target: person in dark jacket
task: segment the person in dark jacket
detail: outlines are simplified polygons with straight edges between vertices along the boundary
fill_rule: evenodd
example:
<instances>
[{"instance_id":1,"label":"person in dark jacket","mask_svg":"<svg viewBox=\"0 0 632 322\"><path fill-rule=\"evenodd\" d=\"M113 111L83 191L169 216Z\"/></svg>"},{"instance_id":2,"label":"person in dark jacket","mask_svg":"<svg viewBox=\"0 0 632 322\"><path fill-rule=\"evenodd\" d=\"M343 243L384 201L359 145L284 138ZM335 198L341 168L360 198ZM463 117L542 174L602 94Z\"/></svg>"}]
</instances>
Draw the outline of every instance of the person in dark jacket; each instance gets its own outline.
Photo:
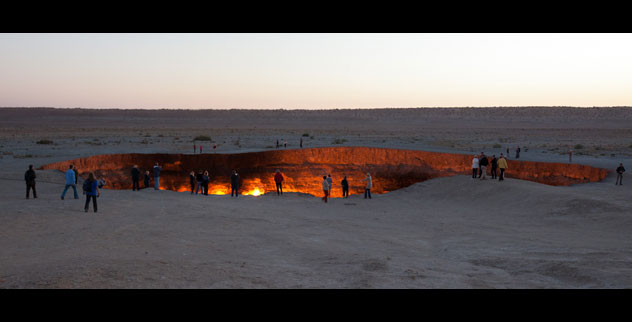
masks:
<instances>
[{"instance_id":1,"label":"person in dark jacket","mask_svg":"<svg viewBox=\"0 0 632 322\"><path fill-rule=\"evenodd\" d=\"M33 169L33 165L29 165L29 169L26 171L24 176L26 184L26 199L29 199L29 195L31 188L33 191L33 198L37 198L35 186L35 182L36 176L35 172Z\"/></svg>"},{"instance_id":2,"label":"person in dark jacket","mask_svg":"<svg viewBox=\"0 0 632 322\"><path fill-rule=\"evenodd\" d=\"M77 169L73 164L73 170L75 174L75 185L77 185L78 181L79 174Z\"/></svg>"},{"instance_id":3,"label":"person in dark jacket","mask_svg":"<svg viewBox=\"0 0 632 322\"><path fill-rule=\"evenodd\" d=\"M479 169L480 167L479 174L479 178L482 180L486 180L487 166L489 164L489 160L488 159L484 154L485 153L481 153L481 155L479 159Z\"/></svg>"},{"instance_id":4,"label":"person in dark jacket","mask_svg":"<svg viewBox=\"0 0 632 322\"><path fill-rule=\"evenodd\" d=\"M203 171L201 170L200 169L196 175L196 177L197 187L195 192L196 196L201 190L201 194L203 194L203 185L202 187L203 181Z\"/></svg>"},{"instance_id":5,"label":"person in dark jacket","mask_svg":"<svg viewBox=\"0 0 632 322\"><path fill-rule=\"evenodd\" d=\"M621 162L616 170L617 174L617 180L615 184L615 185L620 184L618 185L622 185L622 176L625 171L625 169L622 164Z\"/></svg>"},{"instance_id":6,"label":"person in dark jacket","mask_svg":"<svg viewBox=\"0 0 632 322\"><path fill-rule=\"evenodd\" d=\"M84 207L84 211L88 213L90 199L91 200L92 198L93 204L93 209L96 214L97 210L97 197L99 197L100 193L98 187L98 183L93 173L89 173L88 179L87 180L89 183L90 190L86 191L85 190L86 198L86 202Z\"/></svg>"},{"instance_id":7,"label":"person in dark jacket","mask_svg":"<svg viewBox=\"0 0 632 322\"><path fill-rule=\"evenodd\" d=\"M150 186L150 173L148 169L146 172L145 170L144 178L144 182L145 188L149 188Z\"/></svg>"},{"instance_id":8,"label":"person in dark jacket","mask_svg":"<svg viewBox=\"0 0 632 322\"><path fill-rule=\"evenodd\" d=\"M516 159L518 159L520 154L521 150L519 146L517 146L516 151Z\"/></svg>"},{"instance_id":9,"label":"person in dark jacket","mask_svg":"<svg viewBox=\"0 0 632 322\"><path fill-rule=\"evenodd\" d=\"M491 161L491 177L492 179L496 179L497 175L498 161L494 154L493 157Z\"/></svg>"},{"instance_id":10,"label":"person in dark jacket","mask_svg":"<svg viewBox=\"0 0 632 322\"><path fill-rule=\"evenodd\" d=\"M284 179L278 168L274 177L275 184L276 182L277 195L282 195L283 193L282 187L282 183Z\"/></svg>"},{"instance_id":11,"label":"person in dark jacket","mask_svg":"<svg viewBox=\"0 0 632 322\"><path fill-rule=\"evenodd\" d=\"M202 178L203 193L204 195L208 195L208 188L210 180L209 174L208 171L205 171Z\"/></svg>"},{"instance_id":12,"label":"person in dark jacket","mask_svg":"<svg viewBox=\"0 0 632 322\"><path fill-rule=\"evenodd\" d=\"M189 176L191 189L191 194L194 194L196 185L196 176L194 171L191 171Z\"/></svg>"},{"instance_id":13,"label":"person in dark jacket","mask_svg":"<svg viewBox=\"0 0 632 322\"><path fill-rule=\"evenodd\" d=\"M106 185L107 182L105 178L103 176L102 178L97 180L98 186L99 189Z\"/></svg>"},{"instance_id":14,"label":"person in dark jacket","mask_svg":"<svg viewBox=\"0 0 632 322\"><path fill-rule=\"evenodd\" d=\"M138 191L139 189L139 180L140 172L137 166L138 165L134 165L131 171L133 184L133 191Z\"/></svg>"},{"instance_id":15,"label":"person in dark jacket","mask_svg":"<svg viewBox=\"0 0 632 322\"><path fill-rule=\"evenodd\" d=\"M239 180L239 176L235 169L233 172L230 178L231 182L231 198L233 195L234 192L235 197L238 197Z\"/></svg>"},{"instance_id":16,"label":"person in dark jacket","mask_svg":"<svg viewBox=\"0 0 632 322\"><path fill-rule=\"evenodd\" d=\"M346 175L341 182L343 198L348 198L349 194L349 186Z\"/></svg>"},{"instance_id":17,"label":"person in dark jacket","mask_svg":"<svg viewBox=\"0 0 632 322\"><path fill-rule=\"evenodd\" d=\"M160 190L159 183L160 173L162 169L157 162L155 165L153 168L154 182L154 189L156 190Z\"/></svg>"},{"instance_id":18,"label":"person in dark jacket","mask_svg":"<svg viewBox=\"0 0 632 322\"><path fill-rule=\"evenodd\" d=\"M333 180L330 174L328 174L327 180L329 184L329 198L331 198L332 194L331 195L331 191L333 184Z\"/></svg>"}]
</instances>

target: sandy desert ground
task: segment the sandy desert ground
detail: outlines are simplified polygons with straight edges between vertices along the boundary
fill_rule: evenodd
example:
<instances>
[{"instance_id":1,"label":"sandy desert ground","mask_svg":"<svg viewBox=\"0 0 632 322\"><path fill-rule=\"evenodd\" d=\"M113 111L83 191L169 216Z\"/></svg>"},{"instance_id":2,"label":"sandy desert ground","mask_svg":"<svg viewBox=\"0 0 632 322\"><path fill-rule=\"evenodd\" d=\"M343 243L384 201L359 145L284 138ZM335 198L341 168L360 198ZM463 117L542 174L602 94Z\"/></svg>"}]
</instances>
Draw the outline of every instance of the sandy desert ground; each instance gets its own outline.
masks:
<instances>
[{"instance_id":1,"label":"sandy desert ground","mask_svg":"<svg viewBox=\"0 0 632 322\"><path fill-rule=\"evenodd\" d=\"M50 109L0 109L0 288L632 288L632 189L628 180L632 166L632 108L603 108L581 109L558 107L554 108L404 109L304 111L173 111ZM83 211L84 197L73 201L71 191L62 202L59 197L63 189L63 173L52 170L37 170L37 199L25 200L23 175L27 167L93 155L115 153L191 153L194 136L209 135L213 141L203 141L205 153L216 143L220 154L275 149L276 140L288 139L288 149L296 149L302 136L305 147L344 146L367 146L461 153L485 152L489 155L522 146L521 160L568 162L568 149L574 149L573 162L612 169L622 162L628 169L623 186L615 186L613 173L601 182L561 187L508 178L505 182L476 180L464 175L430 180L366 200L358 195L324 204L316 197L300 194L252 196L198 196L170 191L142 190L138 192L103 189L97 214Z\"/></svg>"}]
</instances>

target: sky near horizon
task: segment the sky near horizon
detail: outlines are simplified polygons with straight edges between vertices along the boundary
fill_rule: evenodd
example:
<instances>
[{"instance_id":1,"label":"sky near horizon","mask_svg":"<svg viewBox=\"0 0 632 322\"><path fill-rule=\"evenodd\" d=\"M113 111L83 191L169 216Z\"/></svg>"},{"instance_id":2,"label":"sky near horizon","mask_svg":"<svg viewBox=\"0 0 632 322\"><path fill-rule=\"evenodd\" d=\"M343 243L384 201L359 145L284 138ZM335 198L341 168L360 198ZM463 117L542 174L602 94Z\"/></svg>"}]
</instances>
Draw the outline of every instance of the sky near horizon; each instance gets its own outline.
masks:
<instances>
[{"instance_id":1,"label":"sky near horizon","mask_svg":"<svg viewBox=\"0 0 632 322\"><path fill-rule=\"evenodd\" d=\"M244 109L313 109L346 108L507 106L632 106L632 34L0 34L0 107L125 108Z\"/></svg>"}]
</instances>

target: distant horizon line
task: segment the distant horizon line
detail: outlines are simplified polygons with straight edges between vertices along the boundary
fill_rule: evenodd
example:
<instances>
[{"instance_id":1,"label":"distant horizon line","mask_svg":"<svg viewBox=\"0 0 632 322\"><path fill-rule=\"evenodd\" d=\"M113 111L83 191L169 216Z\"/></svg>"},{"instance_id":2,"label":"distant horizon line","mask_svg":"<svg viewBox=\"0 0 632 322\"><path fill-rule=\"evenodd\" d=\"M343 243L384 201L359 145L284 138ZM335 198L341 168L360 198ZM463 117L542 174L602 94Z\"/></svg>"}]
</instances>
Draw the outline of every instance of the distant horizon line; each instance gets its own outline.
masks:
<instances>
[{"instance_id":1,"label":"distant horizon line","mask_svg":"<svg viewBox=\"0 0 632 322\"><path fill-rule=\"evenodd\" d=\"M483 109L506 108L573 108L580 109L603 108L632 108L630 105L616 106L581 106L559 105L521 105L514 106L459 106L407 107L351 108L320 108L316 109L302 108L128 108L106 107L57 107L27 106L18 107L10 106L1 106L0 109L46 109L69 110L117 110L140 111L207 111L211 110L218 111L303 111L348 110L361 110L406 109Z\"/></svg>"}]
</instances>

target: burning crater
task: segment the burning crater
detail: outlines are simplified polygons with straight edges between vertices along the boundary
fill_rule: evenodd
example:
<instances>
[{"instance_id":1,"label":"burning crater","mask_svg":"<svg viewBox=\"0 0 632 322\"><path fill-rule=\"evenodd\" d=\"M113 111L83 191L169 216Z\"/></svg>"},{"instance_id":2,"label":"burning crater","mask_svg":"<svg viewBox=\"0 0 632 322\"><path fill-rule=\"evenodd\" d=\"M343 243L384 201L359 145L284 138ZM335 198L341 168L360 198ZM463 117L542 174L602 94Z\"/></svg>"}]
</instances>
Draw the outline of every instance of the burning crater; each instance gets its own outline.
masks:
<instances>
[{"instance_id":1,"label":"burning crater","mask_svg":"<svg viewBox=\"0 0 632 322\"><path fill-rule=\"evenodd\" d=\"M89 171L100 177L104 177L108 180L107 189L132 189L131 168L135 163L141 171L140 183L143 187L142 173L149 169L153 188L153 166L157 161L162 168L160 179L160 189L179 191L190 191L188 174L192 171L208 170L210 178L209 194L230 194L230 176L234 168L241 176L240 194L256 195L277 190L273 179L276 169L280 169L284 177L283 188L284 192L298 192L322 196L322 176L328 174L334 179L332 193L334 197L341 197L340 182L345 174L348 178L351 194L364 193L364 178L367 172L371 174L373 179L372 193L385 193L433 178L462 174L471 175L471 162L473 155L379 148L355 147L329 147L292 150L280 150L233 154L122 154L100 155L44 165L40 169L56 169L65 172L70 164L74 164L84 179ZM505 173L506 177L528 180L551 185L567 185L600 181L607 176L608 170L584 165L508 160L508 169Z\"/></svg>"}]
</instances>

